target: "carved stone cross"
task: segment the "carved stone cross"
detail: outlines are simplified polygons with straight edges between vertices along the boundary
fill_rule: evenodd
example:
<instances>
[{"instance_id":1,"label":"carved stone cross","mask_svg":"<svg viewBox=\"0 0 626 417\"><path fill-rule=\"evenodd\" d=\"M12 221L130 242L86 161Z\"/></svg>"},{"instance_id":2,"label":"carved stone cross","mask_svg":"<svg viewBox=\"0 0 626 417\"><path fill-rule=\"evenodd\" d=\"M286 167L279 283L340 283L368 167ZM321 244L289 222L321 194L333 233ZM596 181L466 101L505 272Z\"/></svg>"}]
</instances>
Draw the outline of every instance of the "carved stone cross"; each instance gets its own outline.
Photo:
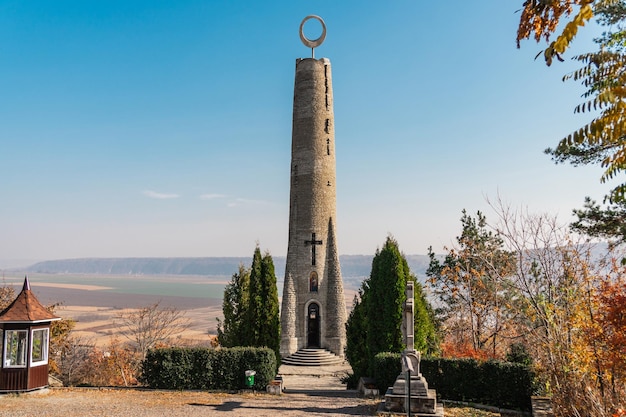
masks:
<instances>
[{"instance_id":1,"label":"carved stone cross","mask_svg":"<svg viewBox=\"0 0 626 417\"><path fill-rule=\"evenodd\" d=\"M408 281L406 287L406 300L404 304L404 308L403 321L402 327L405 345L407 351L414 351L414 284L412 281Z\"/></svg>"},{"instance_id":2,"label":"carved stone cross","mask_svg":"<svg viewBox=\"0 0 626 417\"><path fill-rule=\"evenodd\" d=\"M304 244L310 244L312 249L312 266L315 266L316 262L316 245L320 245L322 244L322 240L316 240L316 235L313 231L311 240L305 240Z\"/></svg>"},{"instance_id":3,"label":"carved stone cross","mask_svg":"<svg viewBox=\"0 0 626 417\"><path fill-rule=\"evenodd\" d=\"M414 345L414 282L408 281L406 287L406 300L404 304L404 308L402 328L403 336L406 347L402 355L407 358L402 363L402 368L403 372L407 372L407 366L405 366L406 361L411 361L411 372L415 375L420 375L420 362L421 356L420 352L416 351Z\"/></svg>"}]
</instances>

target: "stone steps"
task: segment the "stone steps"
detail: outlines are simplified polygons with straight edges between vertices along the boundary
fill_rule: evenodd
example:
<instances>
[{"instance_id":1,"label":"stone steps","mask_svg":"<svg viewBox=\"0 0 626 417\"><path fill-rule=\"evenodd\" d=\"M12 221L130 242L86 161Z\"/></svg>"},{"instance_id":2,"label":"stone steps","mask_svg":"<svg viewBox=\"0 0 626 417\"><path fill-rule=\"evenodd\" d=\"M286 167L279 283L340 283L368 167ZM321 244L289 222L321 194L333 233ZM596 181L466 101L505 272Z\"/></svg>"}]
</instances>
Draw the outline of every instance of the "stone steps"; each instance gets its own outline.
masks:
<instances>
[{"instance_id":1,"label":"stone steps","mask_svg":"<svg viewBox=\"0 0 626 417\"><path fill-rule=\"evenodd\" d=\"M315 366L336 365L344 363L343 359L331 352L325 349L307 348L302 348L288 357L282 359L282 364L297 366Z\"/></svg>"}]
</instances>

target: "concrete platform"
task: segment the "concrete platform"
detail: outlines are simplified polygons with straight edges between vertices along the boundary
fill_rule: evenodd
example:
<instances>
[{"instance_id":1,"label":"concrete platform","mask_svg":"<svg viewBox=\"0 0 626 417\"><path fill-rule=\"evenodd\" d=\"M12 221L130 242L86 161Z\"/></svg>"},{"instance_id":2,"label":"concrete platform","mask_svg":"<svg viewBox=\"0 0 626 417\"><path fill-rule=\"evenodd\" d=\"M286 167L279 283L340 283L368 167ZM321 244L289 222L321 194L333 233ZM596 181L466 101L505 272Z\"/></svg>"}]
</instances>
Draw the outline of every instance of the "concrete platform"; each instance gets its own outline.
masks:
<instances>
[{"instance_id":1,"label":"concrete platform","mask_svg":"<svg viewBox=\"0 0 626 417\"><path fill-rule=\"evenodd\" d=\"M283 377L285 393L292 392L300 392L300 393L312 391L345 391L351 395L355 395L353 390L346 390L346 385L341 383L341 378L352 372L350 365L346 362L338 365L312 366L300 366L282 365L279 369L279 374Z\"/></svg>"}]
</instances>

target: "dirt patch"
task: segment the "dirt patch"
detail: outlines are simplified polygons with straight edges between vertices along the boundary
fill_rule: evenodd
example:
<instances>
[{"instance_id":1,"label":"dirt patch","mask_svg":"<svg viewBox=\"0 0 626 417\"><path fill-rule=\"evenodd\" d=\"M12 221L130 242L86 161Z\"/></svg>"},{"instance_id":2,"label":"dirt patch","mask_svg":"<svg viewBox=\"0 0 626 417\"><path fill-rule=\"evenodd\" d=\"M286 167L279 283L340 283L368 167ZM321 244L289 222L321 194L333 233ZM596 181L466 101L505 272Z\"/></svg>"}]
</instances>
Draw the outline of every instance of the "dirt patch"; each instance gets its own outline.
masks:
<instances>
[{"instance_id":1,"label":"dirt patch","mask_svg":"<svg viewBox=\"0 0 626 417\"><path fill-rule=\"evenodd\" d=\"M303 416L323 416L327 417L366 416L372 415L376 407L376 401L352 397L339 397L310 394L288 394L280 396L274 396L263 393L231 394L199 392L188 392L93 389L54 389L46 393L22 395L6 395L0 398L0 416L23 417L29 416L64 417L70 416L145 417L160 417L165 415L171 417L222 416L226 413L235 416L274 417L278 415L290 417Z\"/></svg>"},{"instance_id":2,"label":"dirt patch","mask_svg":"<svg viewBox=\"0 0 626 417\"><path fill-rule=\"evenodd\" d=\"M92 341L98 346L102 347L110 343L113 338L123 338L120 334L120 329L115 322L116 317L121 313L133 310L128 308L102 307L70 305L71 306L61 306L56 313L63 318L75 319L76 323L73 334ZM210 343L211 338L216 334L216 317L222 317L221 304L206 307L181 309L190 321L189 327L182 333L177 336L177 343L185 344Z\"/></svg>"},{"instance_id":3,"label":"dirt patch","mask_svg":"<svg viewBox=\"0 0 626 417\"><path fill-rule=\"evenodd\" d=\"M88 291L109 290L113 289L113 287L110 287L95 285L76 284L58 283L38 282L37 285L39 287L47 287L67 289L72 289Z\"/></svg>"}]
</instances>

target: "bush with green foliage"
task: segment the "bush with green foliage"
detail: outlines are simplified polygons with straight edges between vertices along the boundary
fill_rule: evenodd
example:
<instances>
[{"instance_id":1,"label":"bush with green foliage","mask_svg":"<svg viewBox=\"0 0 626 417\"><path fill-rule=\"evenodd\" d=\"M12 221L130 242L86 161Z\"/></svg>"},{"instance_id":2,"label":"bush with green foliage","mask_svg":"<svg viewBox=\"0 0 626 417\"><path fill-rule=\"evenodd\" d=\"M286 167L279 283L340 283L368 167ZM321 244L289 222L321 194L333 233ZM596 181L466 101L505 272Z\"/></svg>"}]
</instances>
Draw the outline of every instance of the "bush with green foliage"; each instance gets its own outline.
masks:
<instances>
[{"instance_id":1,"label":"bush with green foliage","mask_svg":"<svg viewBox=\"0 0 626 417\"><path fill-rule=\"evenodd\" d=\"M439 397L448 400L462 401L478 403L500 407L524 410L530 410L530 396L535 394L535 374L529 367L519 364L495 361L480 362L472 359L421 358L420 371L428 383L429 388L436 389ZM382 394L394 383L401 370L401 355L397 353L387 353L376 354L373 371L378 388Z\"/></svg>"},{"instance_id":2,"label":"bush with green foliage","mask_svg":"<svg viewBox=\"0 0 626 417\"><path fill-rule=\"evenodd\" d=\"M277 368L275 354L272 349L264 348L239 347L235 348L214 350L207 348L167 348L150 350L142 364L143 373L142 382L152 388L184 390L184 389L217 390L231 391L246 388L245 381L245 370L256 370L254 389L263 389L275 377Z\"/></svg>"},{"instance_id":3,"label":"bush with green foliage","mask_svg":"<svg viewBox=\"0 0 626 417\"><path fill-rule=\"evenodd\" d=\"M400 251L397 242L389 235L382 249L376 251L372 266L370 277L364 280L354 303L352 311L346 323L346 357L357 379L361 376L372 375L372 362L375 355L381 352L400 352L405 348L402 335L403 305L406 299L406 282L414 281L414 306L415 348L426 353L431 353L437 350L438 342L433 310L427 300L422 287L411 272L405 257Z\"/></svg>"},{"instance_id":4,"label":"bush with green foliage","mask_svg":"<svg viewBox=\"0 0 626 417\"><path fill-rule=\"evenodd\" d=\"M380 393L382 394L386 392L387 388L392 386L401 372L401 353L383 352L376 355L374 359L374 365L372 371L372 376L375 380Z\"/></svg>"},{"instance_id":5,"label":"bush with green foliage","mask_svg":"<svg viewBox=\"0 0 626 417\"><path fill-rule=\"evenodd\" d=\"M268 253L262 256L260 248L256 246L254 253L251 268L247 269L241 264L238 272L233 275L230 283L224 289L223 308L224 322L218 320L217 332L219 344L225 347L245 346L268 347L275 351L277 364L280 360L280 325L277 283L272 256Z\"/></svg>"},{"instance_id":6,"label":"bush with green foliage","mask_svg":"<svg viewBox=\"0 0 626 417\"><path fill-rule=\"evenodd\" d=\"M232 347L245 345L246 340L245 336L246 330L245 325L248 314L247 310L249 302L250 270L240 264L238 272L232 275L231 280L225 287L224 292L222 308L224 320L222 322L218 317L217 334L217 340L222 347Z\"/></svg>"},{"instance_id":7,"label":"bush with green foliage","mask_svg":"<svg viewBox=\"0 0 626 417\"><path fill-rule=\"evenodd\" d=\"M506 355L506 361L513 363L517 363L522 364L527 366L531 366L534 362L532 357L526 346L522 343L512 343L509 347L508 351Z\"/></svg>"}]
</instances>

